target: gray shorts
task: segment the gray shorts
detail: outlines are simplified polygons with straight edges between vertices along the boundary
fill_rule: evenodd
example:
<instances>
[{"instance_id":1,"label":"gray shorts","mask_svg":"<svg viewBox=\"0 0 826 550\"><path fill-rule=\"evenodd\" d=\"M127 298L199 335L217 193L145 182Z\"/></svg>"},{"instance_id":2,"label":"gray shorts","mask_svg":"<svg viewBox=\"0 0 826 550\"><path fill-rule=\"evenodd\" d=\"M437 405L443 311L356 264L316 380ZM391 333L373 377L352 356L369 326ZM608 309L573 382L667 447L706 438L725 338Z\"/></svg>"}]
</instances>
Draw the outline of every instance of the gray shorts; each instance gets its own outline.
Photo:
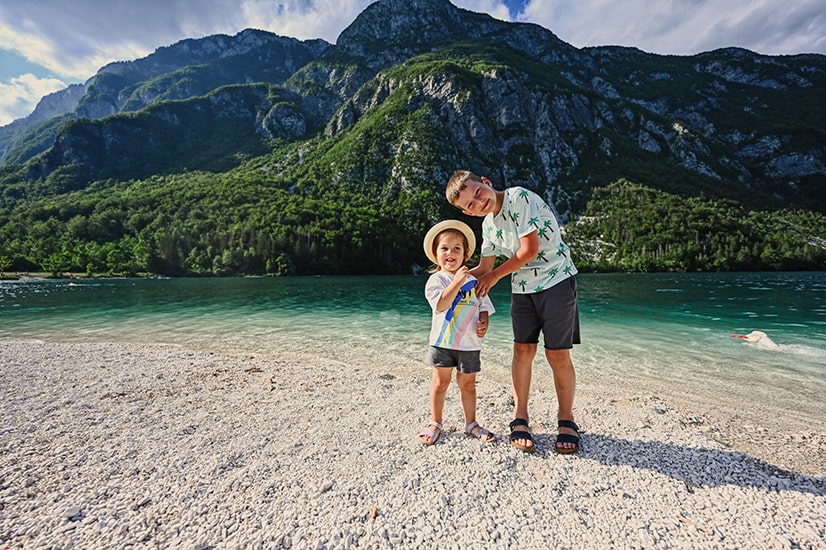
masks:
<instances>
[{"instance_id":1,"label":"gray shorts","mask_svg":"<svg viewBox=\"0 0 826 550\"><path fill-rule=\"evenodd\" d=\"M569 278L541 292L528 294L512 294L511 315L515 343L537 344L539 340L539 333L543 332L545 348L551 350L571 349L574 344L580 344L580 332L576 281L574 277Z\"/></svg>"},{"instance_id":2,"label":"gray shorts","mask_svg":"<svg viewBox=\"0 0 826 550\"><path fill-rule=\"evenodd\" d=\"M457 368L458 371L464 374L471 374L480 372L481 369L480 350L470 351L463 351L437 347L435 346L429 346L426 356L425 361L429 366L438 367Z\"/></svg>"}]
</instances>

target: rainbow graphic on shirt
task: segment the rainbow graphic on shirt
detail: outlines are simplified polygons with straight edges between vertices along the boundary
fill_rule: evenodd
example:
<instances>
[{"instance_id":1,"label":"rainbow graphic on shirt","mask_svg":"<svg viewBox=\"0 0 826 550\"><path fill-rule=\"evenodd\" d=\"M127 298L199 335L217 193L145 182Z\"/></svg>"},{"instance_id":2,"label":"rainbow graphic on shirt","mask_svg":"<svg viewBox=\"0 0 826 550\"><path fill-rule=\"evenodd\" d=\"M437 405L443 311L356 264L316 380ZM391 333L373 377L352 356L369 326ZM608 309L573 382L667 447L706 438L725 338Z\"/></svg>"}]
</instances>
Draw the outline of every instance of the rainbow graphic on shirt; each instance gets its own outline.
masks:
<instances>
[{"instance_id":1,"label":"rainbow graphic on shirt","mask_svg":"<svg viewBox=\"0 0 826 550\"><path fill-rule=\"evenodd\" d=\"M469 330L475 331L480 303L476 298L474 288L477 280L473 279L465 282L461 287L456 297L446 313L445 320L438 337L435 346L451 349L461 349L460 343Z\"/></svg>"}]
</instances>

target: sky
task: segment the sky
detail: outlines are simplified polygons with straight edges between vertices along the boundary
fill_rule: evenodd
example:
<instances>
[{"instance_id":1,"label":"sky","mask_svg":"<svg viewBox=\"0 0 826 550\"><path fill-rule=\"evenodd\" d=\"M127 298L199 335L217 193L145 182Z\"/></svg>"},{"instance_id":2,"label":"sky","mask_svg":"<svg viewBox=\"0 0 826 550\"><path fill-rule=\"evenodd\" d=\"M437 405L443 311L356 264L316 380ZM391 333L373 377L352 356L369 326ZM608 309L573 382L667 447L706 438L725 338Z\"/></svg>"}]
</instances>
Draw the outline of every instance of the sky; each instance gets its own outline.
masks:
<instances>
[{"instance_id":1,"label":"sky","mask_svg":"<svg viewBox=\"0 0 826 550\"><path fill-rule=\"evenodd\" d=\"M321 38L333 44L341 32L374 0L71 0L0 0L0 127L31 113L41 97L92 77L100 67L112 61L137 59L185 38L198 38L219 33L232 35L251 27L298 39ZM826 0L451 0L457 6L504 20L539 24L575 47L614 45L636 47L648 53L690 55L723 47L741 47L766 55L810 53L826 54Z\"/></svg>"}]
</instances>

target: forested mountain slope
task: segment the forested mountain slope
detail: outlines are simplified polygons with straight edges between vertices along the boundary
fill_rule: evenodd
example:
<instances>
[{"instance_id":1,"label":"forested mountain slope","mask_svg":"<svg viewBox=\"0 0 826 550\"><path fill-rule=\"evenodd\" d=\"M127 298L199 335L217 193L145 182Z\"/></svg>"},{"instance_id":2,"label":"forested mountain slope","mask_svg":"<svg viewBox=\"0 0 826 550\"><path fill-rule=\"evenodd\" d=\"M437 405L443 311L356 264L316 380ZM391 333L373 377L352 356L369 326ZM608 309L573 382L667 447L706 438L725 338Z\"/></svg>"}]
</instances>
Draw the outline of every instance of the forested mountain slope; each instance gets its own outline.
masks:
<instances>
[{"instance_id":1,"label":"forested mountain slope","mask_svg":"<svg viewBox=\"0 0 826 550\"><path fill-rule=\"evenodd\" d=\"M419 241L430 224L445 216L462 217L443 198L444 183L455 168L467 168L490 177L498 186L522 185L539 191L557 208L581 267L600 270L819 269L826 267L826 107L821 99L826 86L826 57L818 55L769 57L734 48L690 56L658 56L627 48L574 48L539 26L505 22L457 8L446 0L382 0L370 5L331 45L319 40L302 42L258 31L183 41L139 60L105 66L82 89L66 89L64 101L51 98L28 119L0 128L0 255L16 270L191 274L404 273L424 264Z\"/></svg>"}]
</instances>

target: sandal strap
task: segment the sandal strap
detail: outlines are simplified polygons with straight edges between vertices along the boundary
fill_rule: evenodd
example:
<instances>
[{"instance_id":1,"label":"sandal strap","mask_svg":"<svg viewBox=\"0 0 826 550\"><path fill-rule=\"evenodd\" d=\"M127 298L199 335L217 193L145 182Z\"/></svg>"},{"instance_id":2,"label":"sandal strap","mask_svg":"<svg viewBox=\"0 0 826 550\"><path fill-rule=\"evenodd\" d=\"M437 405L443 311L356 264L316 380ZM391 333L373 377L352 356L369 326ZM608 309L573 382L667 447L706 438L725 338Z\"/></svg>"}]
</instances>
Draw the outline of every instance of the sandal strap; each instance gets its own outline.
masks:
<instances>
[{"instance_id":1,"label":"sandal strap","mask_svg":"<svg viewBox=\"0 0 826 550\"><path fill-rule=\"evenodd\" d=\"M443 431L443 427L442 424L439 423L431 420L427 425L427 427L432 426L436 427L437 428L441 431Z\"/></svg>"},{"instance_id":2,"label":"sandal strap","mask_svg":"<svg viewBox=\"0 0 826 550\"><path fill-rule=\"evenodd\" d=\"M474 429L478 427L482 429L480 425L479 425L477 421L472 422L465 425L464 429L466 433L472 433Z\"/></svg>"},{"instance_id":3,"label":"sandal strap","mask_svg":"<svg viewBox=\"0 0 826 550\"><path fill-rule=\"evenodd\" d=\"M490 431L479 425L477 421L473 421L465 426L465 433L480 439L490 440L492 435L493 435Z\"/></svg>"},{"instance_id":4,"label":"sandal strap","mask_svg":"<svg viewBox=\"0 0 826 550\"><path fill-rule=\"evenodd\" d=\"M529 427L528 421L525 419L519 418L517 418L510 422L509 426L512 431L514 427L518 426L522 426Z\"/></svg>"},{"instance_id":5,"label":"sandal strap","mask_svg":"<svg viewBox=\"0 0 826 550\"><path fill-rule=\"evenodd\" d=\"M521 439L528 440L534 442L533 436L530 432L524 431L513 431L510 435L510 441L515 441Z\"/></svg>"},{"instance_id":6,"label":"sandal strap","mask_svg":"<svg viewBox=\"0 0 826 550\"><path fill-rule=\"evenodd\" d=\"M563 427L571 429L575 431L579 432L579 428L576 423L570 420L558 420L558 427L562 428Z\"/></svg>"}]
</instances>

